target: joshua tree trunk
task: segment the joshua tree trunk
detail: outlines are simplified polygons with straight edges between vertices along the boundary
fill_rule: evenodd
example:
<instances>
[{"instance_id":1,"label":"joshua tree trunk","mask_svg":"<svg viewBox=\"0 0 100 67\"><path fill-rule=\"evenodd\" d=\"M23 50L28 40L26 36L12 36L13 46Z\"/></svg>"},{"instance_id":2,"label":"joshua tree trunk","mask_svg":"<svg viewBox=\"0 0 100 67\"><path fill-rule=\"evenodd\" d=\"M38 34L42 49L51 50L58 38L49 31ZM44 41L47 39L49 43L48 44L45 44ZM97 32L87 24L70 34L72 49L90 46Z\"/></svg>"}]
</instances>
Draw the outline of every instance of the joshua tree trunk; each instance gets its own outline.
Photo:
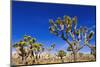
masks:
<instances>
[{"instance_id":1,"label":"joshua tree trunk","mask_svg":"<svg viewBox=\"0 0 100 67\"><path fill-rule=\"evenodd\" d=\"M92 53L91 53L94 57L96 61L96 50L95 49L91 49L91 50Z\"/></svg>"},{"instance_id":2,"label":"joshua tree trunk","mask_svg":"<svg viewBox=\"0 0 100 67\"><path fill-rule=\"evenodd\" d=\"M75 51L73 51L73 56L74 60L72 61L76 62L77 60L77 52Z\"/></svg>"},{"instance_id":3,"label":"joshua tree trunk","mask_svg":"<svg viewBox=\"0 0 100 67\"><path fill-rule=\"evenodd\" d=\"M33 57L32 45L30 43L29 48L30 52Z\"/></svg>"},{"instance_id":4,"label":"joshua tree trunk","mask_svg":"<svg viewBox=\"0 0 100 67\"><path fill-rule=\"evenodd\" d=\"M23 55L22 60L24 65L25 63L26 65L26 56Z\"/></svg>"},{"instance_id":5,"label":"joshua tree trunk","mask_svg":"<svg viewBox=\"0 0 100 67\"><path fill-rule=\"evenodd\" d=\"M37 63L39 59L38 56L38 52L35 52L35 63Z\"/></svg>"},{"instance_id":6,"label":"joshua tree trunk","mask_svg":"<svg viewBox=\"0 0 100 67\"><path fill-rule=\"evenodd\" d=\"M22 45L21 51L22 53L22 60L23 64L26 64L26 54L24 49Z\"/></svg>"},{"instance_id":7,"label":"joshua tree trunk","mask_svg":"<svg viewBox=\"0 0 100 67\"><path fill-rule=\"evenodd\" d=\"M34 62L33 63L35 62L33 58L34 54L33 55L32 45L30 43L29 48L29 49L26 59L29 55L32 59L30 59Z\"/></svg>"},{"instance_id":8,"label":"joshua tree trunk","mask_svg":"<svg viewBox=\"0 0 100 67\"><path fill-rule=\"evenodd\" d=\"M63 57L60 57L61 59L62 64L64 61L63 62Z\"/></svg>"}]
</instances>

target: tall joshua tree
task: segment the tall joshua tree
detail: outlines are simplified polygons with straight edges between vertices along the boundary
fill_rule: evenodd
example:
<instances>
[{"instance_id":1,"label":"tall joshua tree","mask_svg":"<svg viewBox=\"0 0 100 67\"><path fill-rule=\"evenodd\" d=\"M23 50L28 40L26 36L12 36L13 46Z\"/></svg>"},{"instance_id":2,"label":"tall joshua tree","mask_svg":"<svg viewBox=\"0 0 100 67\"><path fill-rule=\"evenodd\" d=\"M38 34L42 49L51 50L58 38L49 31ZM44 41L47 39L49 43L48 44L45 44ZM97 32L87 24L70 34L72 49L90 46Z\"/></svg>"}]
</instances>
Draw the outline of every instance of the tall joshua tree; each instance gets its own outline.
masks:
<instances>
[{"instance_id":1,"label":"tall joshua tree","mask_svg":"<svg viewBox=\"0 0 100 67\"><path fill-rule=\"evenodd\" d=\"M59 16L58 18L54 23L53 19L50 19L49 22L50 24L49 31L53 34L59 37L65 41L66 41L66 44L67 42L69 46L68 47L68 51L72 51L73 57L75 59L73 59L75 63L77 60L77 52L85 46L89 46L90 49L89 41L92 39L94 33L92 30L92 34L90 30L90 35L88 30L86 27L84 27L80 26L79 30L77 27L77 17L75 16L72 18L68 16L64 16L63 21ZM84 40L84 44L83 42L81 46L80 43L83 41L81 40ZM89 35L87 35L88 33Z\"/></svg>"}]
</instances>

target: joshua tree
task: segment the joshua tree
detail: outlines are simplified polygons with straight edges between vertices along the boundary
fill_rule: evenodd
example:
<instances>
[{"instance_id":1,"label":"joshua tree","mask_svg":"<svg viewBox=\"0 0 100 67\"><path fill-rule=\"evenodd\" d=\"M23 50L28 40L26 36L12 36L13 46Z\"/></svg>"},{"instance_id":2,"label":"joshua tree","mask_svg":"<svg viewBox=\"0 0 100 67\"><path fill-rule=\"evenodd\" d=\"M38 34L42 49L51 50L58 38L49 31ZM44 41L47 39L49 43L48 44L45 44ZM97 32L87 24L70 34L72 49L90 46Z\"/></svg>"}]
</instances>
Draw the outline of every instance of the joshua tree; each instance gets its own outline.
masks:
<instances>
[{"instance_id":1,"label":"joshua tree","mask_svg":"<svg viewBox=\"0 0 100 67\"><path fill-rule=\"evenodd\" d=\"M82 55L84 54L80 52L78 53L80 57L84 56Z\"/></svg>"},{"instance_id":2,"label":"joshua tree","mask_svg":"<svg viewBox=\"0 0 100 67\"><path fill-rule=\"evenodd\" d=\"M32 36L28 36L26 35L25 34L24 39L17 43L15 43L13 47L17 48L16 49L17 54L22 57L22 60L23 64L26 64L26 59L29 57L33 58L34 56L34 54L33 53L37 51L38 53L40 51L40 47L43 45L39 44L34 43L36 42L36 39L31 37ZM25 48L26 46L27 48L26 50ZM32 49L36 49L36 51L34 50ZM30 59L33 60L34 63L34 59ZM26 51L27 50L27 53Z\"/></svg>"},{"instance_id":3,"label":"joshua tree","mask_svg":"<svg viewBox=\"0 0 100 67\"><path fill-rule=\"evenodd\" d=\"M26 36L25 34L24 39L24 41L27 43L28 47L28 56L30 54L31 57L34 57L34 54L36 56L35 61L37 61L40 57L40 52L43 51L43 47L42 46L44 45L37 43L36 44L36 39L31 37L32 36ZM34 61L34 60L33 59L33 61Z\"/></svg>"},{"instance_id":4,"label":"joshua tree","mask_svg":"<svg viewBox=\"0 0 100 67\"><path fill-rule=\"evenodd\" d=\"M64 16L63 20L62 21L60 17L58 17L58 19L54 22L51 18L49 22L50 24L49 31L53 34L61 38L65 41L67 41L65 42L69 44L67 45L69 45L67 50L70 51L72 51L73 55L73 58L75 59L73 59L75 63L77 60L77 52L85 46L87 45L88 46L89 42L92 38L94 33L93 31L90 31L90 34L89 32L87 28L88 27L82 27L81 25L79 29L77 29L77 17L75 16L72 18L71 18L68 16ZM84 44L83 42L81 46L80 43L80 41L81 43L84 39ZM90 35L87 35L88 34Z\"/></svg>"},{"instance_id":5,"label":"joshua tree","mask_svg":"<svg viewBox=\"0 0 100 67\"><path fill-rule=\"evenodd\" d=\"M25 63L25 59L26 53L24 48L26 45L26 43L25 42L21 40L20 42L14 44L13 47L16 48L16 51L18 55L22 58L22 62Z\"/></svg>"},{"instance_id":6,"label":"joshua tree","mask_svg":"<svg viewBox=\"0 0 100 67\"><path fill-rule=\"evenodd\" d=\"M51 46L47 49L49 52L48 56L49 58L50 61L50 55L51 51L55 48L56 45L55 44L51 44ZM54 59L54 58L53 57L53 59ZM51 58L51 60L52 60L52 59Z\"/></svg>"},{"instance_id":7,"label":"joshua tree","mask_svg":"<svg viewBox=\"0 0 100 67\"><path fill-rule=\"evenodd\" d=\"M32 46L34 47L32 48L36 56L36 60L38 60L40 57L40 52L43 51L43 46L42 48L43 45L42 44L34 43Z\"/></svg>"},{"instance_id":8,"label":"joshua tree","mask_svg":"<svg viewBox=\"0 0 100 67\"><path fill-rule=\"evenodd\" d=\"M31 37L32 36L29 36L25 35L24 37L24 41L25 41L28 47L29 53L30 54L33 56L33 49L32 51L33 46L32 46L36 41L36 39Z\"/></svg>"},{"instance_id":9,"label":"joshua tree","mask_svg":"<svg viewBox=\"0 0 100 67\"><path fill-rule=\"evenodd\" d=\"M48 47L47 49L50 55L50 51L54 49L56 45L55 44L51 44L53 45L50 45L49 49Z\"/></svg>"},{"instance_id":10,"label":"joshua tree","mask_svg":"<svg viewBox=\"0 0 100 67\"><path fill-rule=\"evenodd\" d=\"M66 52L63 50L59 50L57 54L58 57L60 57L61 61L64 62L63 59L64 56L66 56Z\"/></svg>"},{"instance_id":11,"label":"joshua tree","mask_svg":"<svg viewBox=\"0 0 100 67\"><path fill-rule=\"evenodd\" d=\"M51 47L53 50L55 48L55 44L52 44Z\"/></svg>"}]
</instances>

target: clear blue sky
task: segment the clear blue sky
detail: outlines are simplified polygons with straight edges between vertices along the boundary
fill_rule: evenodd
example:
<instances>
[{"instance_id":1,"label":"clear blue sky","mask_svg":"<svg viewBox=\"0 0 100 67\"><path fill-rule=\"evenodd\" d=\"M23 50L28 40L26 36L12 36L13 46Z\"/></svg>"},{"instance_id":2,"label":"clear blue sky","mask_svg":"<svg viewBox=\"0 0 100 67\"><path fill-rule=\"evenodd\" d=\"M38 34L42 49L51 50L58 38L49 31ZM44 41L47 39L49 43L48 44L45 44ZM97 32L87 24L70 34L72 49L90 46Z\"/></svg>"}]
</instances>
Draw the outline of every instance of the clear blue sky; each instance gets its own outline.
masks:
<instances>
[{"instance_id":1,"label":"clear blue sky","mask_svg":"<svg viewBox=\"0 0 100 67\"><path fill-rule=\"evenodd\" d=\"M64 15L68 15L72 17L75 16L79 17L78 18L78 27L81 26L87 26L89 28L93 27L94 26L95 26L95 19L96 21L95 16L95 6L84 6L76 5L72 6L74 5L56 4L43 3L29 2L25 2L13 1L12 4L12 43L13 45L16 41L17 42L22 39L25 34L29 35L36 38L37 40L37 42L44 44L45 47L49 47L50 45L50 44L54 43L56 44L56 48L61 49L65 49L69 46L66 45L66 42L50 33L48 29L49 27L49 19L51 18L55 20L56 20L58 16L59 17L63 18ZM95 44L95 34L91 42L91 44ZM84 52L87 51L88 53L89 49L87 48L81 50ZM95 32L95 28L93 29Z\"/></svg>"}]
</instances>

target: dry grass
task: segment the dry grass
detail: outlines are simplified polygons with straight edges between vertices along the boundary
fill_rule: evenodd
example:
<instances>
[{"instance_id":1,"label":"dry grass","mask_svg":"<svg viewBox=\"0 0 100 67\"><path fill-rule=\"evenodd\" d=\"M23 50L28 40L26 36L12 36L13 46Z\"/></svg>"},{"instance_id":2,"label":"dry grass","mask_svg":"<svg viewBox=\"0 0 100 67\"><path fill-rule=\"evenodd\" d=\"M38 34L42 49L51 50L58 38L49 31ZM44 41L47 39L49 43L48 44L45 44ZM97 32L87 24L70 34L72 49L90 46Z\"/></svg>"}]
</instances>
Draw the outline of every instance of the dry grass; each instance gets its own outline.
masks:
<instances>
[{"instance_id":1,"label":"dry grass","mask_svg":"<svg viewBox=\"0 0 100 67\"><path fill-rule=\"evenodd\" d=\"M35 59L33 58L28 57L26 60L28 62L27 65L30 64L47 64L58 63L62 63L61 59L60 58L56 56L54 57L55 56L50 57L46 57L46 55L43 56L39 59L34 62L32 62L32 59ZM92 55L88 54L83 54L82 56L78 55L77 56L77 61L75 62L82 62L87 61L87 62L91 61L95 61L95 59ZM24 65L21 60L21 57L20 57L15 54L12 55L12 60L11 60L13 65ZM63 61L67 63L68 62L73 62L74 61L72 55L65 55L67 56L63 57ZM25 63L25 65L26 65L26 64Z\"/></svg>"}]
</instances>

